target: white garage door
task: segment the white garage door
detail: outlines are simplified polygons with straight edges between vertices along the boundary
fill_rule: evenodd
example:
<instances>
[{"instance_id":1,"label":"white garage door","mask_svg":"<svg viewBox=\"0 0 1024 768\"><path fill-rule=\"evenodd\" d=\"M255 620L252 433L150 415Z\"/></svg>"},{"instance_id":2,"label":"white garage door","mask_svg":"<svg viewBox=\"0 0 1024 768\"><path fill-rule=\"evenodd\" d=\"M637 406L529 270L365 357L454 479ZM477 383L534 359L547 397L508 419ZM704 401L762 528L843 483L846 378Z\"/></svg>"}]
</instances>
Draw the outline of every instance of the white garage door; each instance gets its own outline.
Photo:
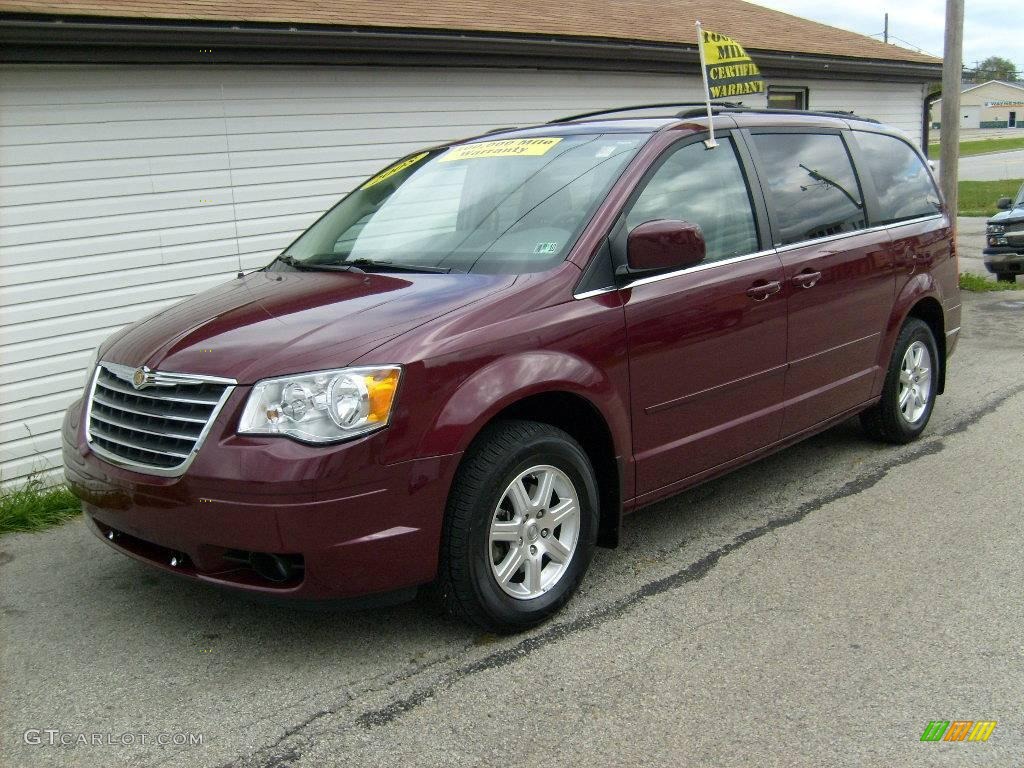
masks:
<instances>
[{"instance_id":1,"label":"white garage door","mask_svg":"<svg viewBox=\"0 0 1024 768\"><path fill-rule=\"evenodd\" d=\"M8 483L36 470L51 471L60 466L58 431L64 408L80 394L90 353L110 333L173 302L267 262L322 211L367 175L415 148L501 126L529 124L577 111L638 102L699 99L699 81L694 77L522 71L310 68L68 67L6 67L0 75L0 481ZM889 120L889 105L919 116L921 87L810 82L812 107L851 109ZM905 127L916 131L915 122L892 113Z\"/></svg>"},{"instance_id":2,"label":"white garage door","mask_svg":"<svg viewBox=\"0 0 1024 768\"><path fill-rule=\"evenodd\" d=\"M980 123L981 107L977 106L961 105L961 128L980 128Z\"/></svg>"}]
</instances>

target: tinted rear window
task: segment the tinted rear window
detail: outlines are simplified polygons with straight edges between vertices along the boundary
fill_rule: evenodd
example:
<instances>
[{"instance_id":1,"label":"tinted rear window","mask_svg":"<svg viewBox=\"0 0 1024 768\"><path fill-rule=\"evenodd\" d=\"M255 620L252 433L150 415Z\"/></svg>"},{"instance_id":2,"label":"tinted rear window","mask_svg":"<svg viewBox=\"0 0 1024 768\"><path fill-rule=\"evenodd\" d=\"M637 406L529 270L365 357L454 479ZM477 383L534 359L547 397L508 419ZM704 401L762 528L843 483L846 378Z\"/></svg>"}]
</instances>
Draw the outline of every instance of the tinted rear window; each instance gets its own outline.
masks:
<instances>
[{"instance_id":1,"label":"tinted rear window","mask_svg":"<svg viewBox=\"0 0 1024 768\"><path fill-rule=\"evenodd\" d=\"M923 161L913 149L903 141L893 136L863 132L856 132L856 139L861 148L877 193L881 218L876 224L882 224L934 214L940 209L939 196L930 174Z\"/></svg>"},{"instance_id":2,"label":"tinted rear window","mask_svg":"<svg viewBox=\"0 0 1024 768\"><path fill-rule=\"evenodd\" d=\"M780 133L776 134L756 134L752 137L761 161L760 176L770 200L778 230L777 245L783 245L857 230L866 227L863 199L853 167L843 139L835 134Z\"/></svg>"}]
</instances>

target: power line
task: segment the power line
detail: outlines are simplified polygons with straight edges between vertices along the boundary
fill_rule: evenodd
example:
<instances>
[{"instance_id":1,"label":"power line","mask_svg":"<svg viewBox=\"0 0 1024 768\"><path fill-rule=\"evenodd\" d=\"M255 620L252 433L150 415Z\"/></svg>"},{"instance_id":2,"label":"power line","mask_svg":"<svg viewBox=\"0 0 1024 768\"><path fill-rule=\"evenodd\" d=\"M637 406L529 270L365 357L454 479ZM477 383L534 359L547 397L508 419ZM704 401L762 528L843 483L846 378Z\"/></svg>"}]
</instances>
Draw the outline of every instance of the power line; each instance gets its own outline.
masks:
<instances>
[{"instance_id":1,"label":"power line","mask_svg":"<svg viewBox=\"0 0 1024 768\"><path fill-rule=\"evenodd\" d=\"M894 41L901 43L901 47L909 48L919 53L927 54L936 58L943 58L942 56L922 48L915 44L893 35L888 29L868 35L868 37L885 39L887 37L890 44ZM993 70L981 69L980 66L981 62L975 60L973 69L966 67L962 68L964 73L994 72ZM1016 67L1015 69L1004 73L1010 75L1011 80L1024 80L1024 70Z\"/></svg>"},{"instance_id":2,"label":"power line","mask_svg":"<svg viewBox=\"0 0 1024 768\"><path fill-rule=\"evenodd\" d=\"M917 52L926 54L938 58L942 58L934 53L918 46L894 35L890 32L888 36L891 45L895 40L903 44L899 47L904 47L912 49ZM886 32L882 32L874 33L867 36L874 38L884 38Z\"/></svg>"}]
</instances>

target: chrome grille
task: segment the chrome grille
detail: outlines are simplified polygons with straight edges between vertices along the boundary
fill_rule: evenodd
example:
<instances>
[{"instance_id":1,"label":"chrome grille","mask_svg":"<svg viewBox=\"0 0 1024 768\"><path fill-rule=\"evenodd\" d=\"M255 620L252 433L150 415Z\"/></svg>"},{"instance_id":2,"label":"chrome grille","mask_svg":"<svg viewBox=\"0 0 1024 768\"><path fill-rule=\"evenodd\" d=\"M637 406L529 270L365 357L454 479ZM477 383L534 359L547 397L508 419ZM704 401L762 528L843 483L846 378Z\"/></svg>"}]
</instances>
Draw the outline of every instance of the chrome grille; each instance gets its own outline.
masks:
<instances>
[{"instance_id":1,"label":"chrome grille","mask_svg":"<svg viewBox=\"0 0 1024 768\"><path fill-rule=\"evenodd\" d=\"M1024 222L1016 222L1018 223L1010 224L1005 226L1004 235L1010 245L1019 245L1024 244Z\"/></svg>"},{"instance_id":2,"label":"chrome grille","mask_svg":"<svg viewBox=\"0 0 1024 768\"><path fill-rule=\"evenodd\" d=\"M199 449L211 424L233 388L234 380L185 374L165 373L100 362L94 374L87 411L87 435L90 448L110 462L153 474L178 476L185 471ZM139 380L143 386L137 388L132 380Z\"/></svg>"}]
</instances>

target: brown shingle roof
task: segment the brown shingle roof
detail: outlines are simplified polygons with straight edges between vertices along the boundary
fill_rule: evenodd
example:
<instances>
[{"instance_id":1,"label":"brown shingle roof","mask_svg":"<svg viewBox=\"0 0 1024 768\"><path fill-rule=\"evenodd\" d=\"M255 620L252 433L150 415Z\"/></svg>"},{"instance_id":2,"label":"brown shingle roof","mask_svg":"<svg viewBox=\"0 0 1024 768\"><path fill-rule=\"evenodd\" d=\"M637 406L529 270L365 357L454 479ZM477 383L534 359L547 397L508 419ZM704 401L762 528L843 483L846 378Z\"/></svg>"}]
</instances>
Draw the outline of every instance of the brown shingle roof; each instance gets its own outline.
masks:
<instances>
[{"instance_id":1,"label":"brown shingle roof","mask_svg":"<svg viewBox=\"0 0 1024 768\"><path fill-rule=\"evenodd\" d=\"M459 0L241 0L233 3L222 0L0 0L0 13L127 18L161 20L228 21L479 32L496 32L561 37L583 37L658 43L696 44L694 21L699 18L706 28L735 38L748 49L931 64L939 63L938 59L847 31L738 0Z\"/></svg>"}]
</instances>

